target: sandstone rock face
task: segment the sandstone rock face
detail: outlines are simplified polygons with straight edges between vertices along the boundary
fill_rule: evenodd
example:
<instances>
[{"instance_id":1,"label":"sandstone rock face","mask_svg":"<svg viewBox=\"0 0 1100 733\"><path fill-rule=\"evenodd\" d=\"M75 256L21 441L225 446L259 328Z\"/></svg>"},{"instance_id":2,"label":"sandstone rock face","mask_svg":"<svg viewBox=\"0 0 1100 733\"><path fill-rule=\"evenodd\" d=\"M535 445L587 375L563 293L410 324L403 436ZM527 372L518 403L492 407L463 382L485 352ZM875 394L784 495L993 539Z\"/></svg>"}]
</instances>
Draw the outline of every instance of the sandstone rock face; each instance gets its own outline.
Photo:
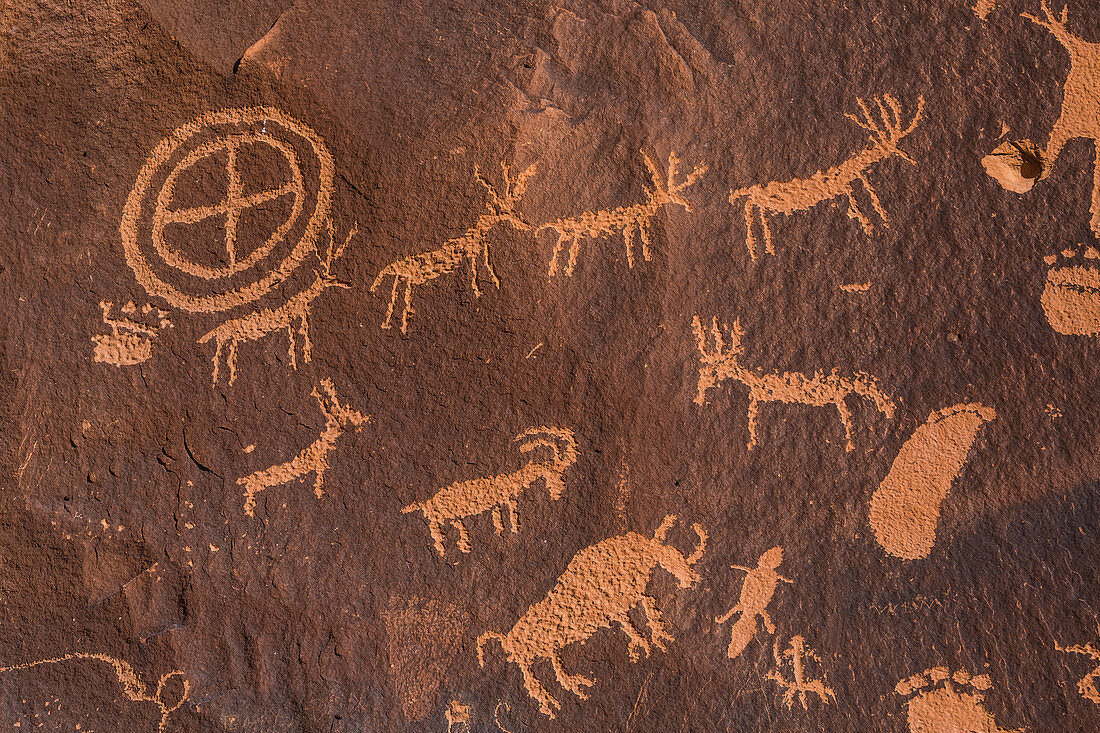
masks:
<instances>
[{"instance_id":1,"label":"sandstone rock face","mask_svg":"<svg viewBox=\"0 0 1100 733\"><path fill-rule=\"evenodd\" d=\"M1100 8L1085 0L888 0L455 2L18 0L0 6L0 283L3 300L3 479L0 495L0 727L13 730L238 731L1085 731L1100 729L1100 419L1100 164Z\"/></svg>"}]
</instances>

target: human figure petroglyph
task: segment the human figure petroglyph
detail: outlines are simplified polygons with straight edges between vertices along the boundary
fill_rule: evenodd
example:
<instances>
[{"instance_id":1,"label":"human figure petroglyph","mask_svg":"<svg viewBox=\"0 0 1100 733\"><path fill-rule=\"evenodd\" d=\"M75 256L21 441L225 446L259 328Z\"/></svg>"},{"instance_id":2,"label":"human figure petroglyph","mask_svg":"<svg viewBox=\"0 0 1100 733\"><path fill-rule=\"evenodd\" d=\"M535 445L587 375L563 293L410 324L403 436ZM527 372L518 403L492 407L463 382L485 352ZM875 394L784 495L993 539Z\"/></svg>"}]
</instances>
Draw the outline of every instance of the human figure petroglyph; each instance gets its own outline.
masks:
<instances>
[{"instance_id":1,"label":"human figure petroglyph","mask_svg":"<svg viewBox=\"0 0 1100 733\"><path fill-rule=\"evenodd\" d=\"M788 708L792 707L796 694L804 710L808 709L807 694L815 694L825 705L836 700L834 690L827 686L827 676L823 670L820 679L810 679L806 666L806 661L812 661L820 665L821 659L814 650L805 645L804 637L797 635L791 638L789 648L780 653L778 640L774 643L773 652L776 668L765 675L765 679L772 681L784 689L783 701ZM792 676L788 680L782 673L782 668L788 664L791 668Z\"/></svg>"},{"instance_id":2,"label":"human figure petroglyph","mask_svg":"<svg viewBox=\"0 0 1100 733\"><path fill-rule=\"evenodd\" d=\"M758 211L765 242L765 253L775 254L772 237L767 218L768 212L786 214L808 210L817 204L845 196L848 201L847 217L859 221L866 235L874 229L871 222L859 209L855 200L853 186L856 181L861 181L885 227L889 226L887 215L865 173L871 166L895 156L916 166L915 160L897 146L899 142L914 131L923 117L924 97L919 97L917 109L908 126L904 126L901 106L893 96L887 94L872 100L882 119L881 125L876 121L868 104L862 99L856 100L863 119L851 114L844 115L871 134L869 146L838 165L814 174L809 178L755 185L730 191L729 202L734 206L739 198L745 198L746 245L752 260L757 260L757 242L754 230L755 215Z\"/></svg>"},{"instance_id":3,"label":"human figure petroglyph","mask_svg":"<svg viewBox=\"0 0 1100 733\"><path fill-rule=\"evenodd\" d=\"M498 289L501 285L490 262L488 234L499 224L528 232L532 226L515 211L515 207L524 194L530 178L536 171L537 164L533 164L511 181L509 167L502 161L504 187L502 195L481 175L478 166L474 167L475 179L484 186L488 194L486 209L479 217L476 223L462 235L448 240L438 249L410 256L392 263L380 272L369 289L373 294L386 277L393 276L393 287L387 313L382 325L383 330L391 328L393 311L397 300L399 286L404 284L405 288L401 325L402 334L407 331L408 318L414 312L411 304L412 288L457 270L465 260L471 268L471 286L475 296L481 297L477 273L479 258Z\"/></svg>"},{"instance_id":4,"label":"human figure petroglyph","mask_svg":"<svg viewBox=\"0 0 1100 733\"><path fill-rule=\"evenodd\" d=\"M1003 729L996 722L992 713L984 707L984 693L993 687L988 674L973 676L962 670L952 673L945 667L936 667L900 681L894 690L903 697L911 697L907 704L907 716L910 733L955 733L962 731L977 733L1025 733L1026 729ZM965 688L971 688L975 692L966 692Z\"/></svg>"},{"instance_id":5,"label":"human figure petroglyph","mask_svg":"<svg viewBox=\"0 0 1100 733\"><path fill-rule=\"evenodd\" d=\"M200 337L199 343L204 344L213 339L217 345L213 359L213 385L217 385L224 346L228 345L225 361L229 368L229 384L233 385L236 375L237 348L239 344L248 341L256 341L275 331L285 329L289 340L289 355L291 367L297 370L295 329L302 340L302 358L307 364L311 359L311 344L309 336L308 321L313 302L329 288L349 288L348 284L338 281L331 272L332 263L341 257L352 237L358 232L357 224L353 226L342 244L337 246L334 236L334 225L329 219L326 224L330 242L328 252L322 263L323 271L315 273L315 278L312 284L292 297L284 304L274 309L265 309L237 318L229 320Z\"/></svg>"},{"instance_id":6,"label":"human figure petroglyph","mask_svg":"<svg viewBox=\"0 0 1100 733\"><path fill-rule=\"evenodd\" d=\"M715 618L715 623L720 625L726 623L735 613L740 614L731 631L731 639L727 651L729 659L735 659L741 654L755 635L757 630L757 618L761 621L769 634L776 634L776 627L767 610L781 581L790 584L794 582L778 574L778 567L783 561L784 555L782 547L774 547L762 554L755 569L732 564L731 567L748 573L742 586L738 603L725 614Z\"/></svg>"},{"instance_id":7,"label":"human figure petroglyph","mask_svg":"<svg viewBox=\"0 0 1100 733\"><path fill-rule=\"evenodd\" d=\"M702 405L706 403L706 391L726 379L734 379L749 388L748 424L749 438L748 449L752 450L757 442L757 420L760 402L779 402L821 407L831 405L835 406L845 429L846 451L853 450L851 413L846 403L847 396L854 394L869 400L888 418L892 418L895 406L891 398L880 389L876 380L868 374L859 372L844 378L835 368L828 375L819 370L810 375L795 372L767 373L758 368L750 369L742 365L738 359L745 349L741 342L744 332L737 319L729 330L731 342L727 348L716 316L712 323L713 350L708 350L706 336L698 315L693 317L692 327L697 339L701 362L695 404Z\"/></svg>"},{"instance_id":8,"label":"human figure petroglyph","mask_svg":"<svg viewBox=\"0 0 1100 733\"><path fill-rule=\"evenodd\" d=\"M651 538L632 532L603 540L577 553L546 597L530 607L507 634L488 631L477 638L478 665L484 666L483 646L491 639L498 640L508 659L520 668L528 694L539 703L539 711L552 719L561 705L541 684L533 672L533 665L540 660L549 660L559 684L582 700L589 698L583 687L593 686L595 681L582 675L570 675L564 671L560 653L567 645L585 641L598 631L618 623L629 639L628 655L632 662L639 659L639 649L649 655L651 645L664 651L666 642L674 638L665 630L654 601L645 593L655 567L660 566L673 575L681 588L690 588L699 582L700 576L693 568L705 550L707 534L698 523L692 525L699 539L695 549L687 556L665 542L666 534L676 520L675 515L667 515ZM644 611L652 636L648 641L634 626L627 613L639 604Z\"/></svg>"},{"instance_id":9,"label":"human figure petroglyph","mask_svg":"<svg viewBox=\"0 0 1100 733\"><path fill-rule=\"evenodd\" d=\"M44 665L57 664L73 660L102 662L110 666L113 670L125 696L132 702L146 702L155 704L162 714L156 731L163 733L171 713L180 708L187 699L190 691L190 684L181 671L175 670L162 675L158 681L155 693L150 696L146 685L137 675L133 667L125 661L100 653L73 652L62 656L22 664L0 667L0 674L20 670L25 670ZM169 705L164 698L166 682L175 677L179 677L182 688L182 693L174 705Z\"/></svg>"},{"instance_id":10,"label":"human figure petroglyph","mask_svg":"<svg viewBox=\"0 0 1100 733\"><path fill-rule=\"evenodd\" d=\"M1084 645L1074 645L1067 647L1063 647L1055 642L1055 647L1058 651L1083 655L1087 656L1097 663L1097 667L1083 677L1077 684L1078 692L1085 698L1096 704L1100 704L1100 690L1097 685L1097 681L1100 677L1100 650L1090 642Z\"/></svg>"},{"instance_id":11,"label":"human figure petroglyph","mask_svg":"<svg viewBox=\"0 0 1100 733\"><path fill-rule=\"evenodd\" d=\"M577 461L577 446L573 432L569 429L540 426L531 428L516 436L514 442L520 442L519 450L525 453L544 447L551 451L549 458L530 460L526 465L514 472L457 482L441 489L430 499L408 505L402 509L402 513L421 512L428 523L435 550L441 558L445 556L443 527L449 523L459 531L458 548L463 553L472 552L468 532L462 520L491 511L497 537L503 533L502 508L507 508L512 533L518 533L518 526L516 502L520 494L541 478L552 500L560 500L565 487L562 477L566 469Z\"/></svg>"},{"instance_id":12,"label":"human figure petroglyph","mask_svg":"<svg viewBox=\"0 0 1100 733\"><path fill-rule=\"evenodd\" d=\"M570 243L567 263L563 274L572 276L577 259L580 240L614 235L621 232L624 240L629 267L633 268L635 260L633 247L635 235L641 240L643 258L647 261L651 260L649 230L652 220L663 207L675 204L682 206L688 213L693 210L689 201L680 193L698 180L708 170L705 165L698 166L679 184L675 183L679 161L674 151L669 153L667 175L663 176L648 154L643 153L643 160L650 174L653 188L646 188L647 202L592 212L587 211L578 216L563 218L540 226L536 231L536 236L545 229L553 229L557 235L549 265L549 277L558 273L558 258L566 243Z\"/></svg>"},{"instance_id":13,"label":"human figure petroglyph","mask_svg":"<svg viewBox=\"0 0 1100 733\"><path fill-rule=\"evenodd\" d=\"M99 305L102 311L104 324L111 328L111 334L95 334L91 340L95 343L93 357L96 362L106 363L118 366L127 366L144 362L152 356L152 342L162 329L171 327L172 325L165 312L146 304L142 309L142 315L157 322L155 326L133 320L138 310L131 300L120 308L120 318L111 318L110 313L114 303L110 301L101 301Z\"/></svg>"},{"instance_id":14,"label":"human figure petroglyph","mask_svg":"<svg viewBox=\"0 0 1100 733\"><path fill-rule=\"evenodd\" d=\"M253 516L257 495L260 491L304 477L311 473L315 473L314 492L317 498L323 497L324 475L328 468L328 456L340 436L344 434L349 424L359 430L363 424L369 421L370 417L340 403L331 378L321 379L322 395L315 386L311 392L326 420L325 426L318 439L290 460L237 479L237 484L245 486L244 511L249 516Z\"/></svg>"}]
</instances>

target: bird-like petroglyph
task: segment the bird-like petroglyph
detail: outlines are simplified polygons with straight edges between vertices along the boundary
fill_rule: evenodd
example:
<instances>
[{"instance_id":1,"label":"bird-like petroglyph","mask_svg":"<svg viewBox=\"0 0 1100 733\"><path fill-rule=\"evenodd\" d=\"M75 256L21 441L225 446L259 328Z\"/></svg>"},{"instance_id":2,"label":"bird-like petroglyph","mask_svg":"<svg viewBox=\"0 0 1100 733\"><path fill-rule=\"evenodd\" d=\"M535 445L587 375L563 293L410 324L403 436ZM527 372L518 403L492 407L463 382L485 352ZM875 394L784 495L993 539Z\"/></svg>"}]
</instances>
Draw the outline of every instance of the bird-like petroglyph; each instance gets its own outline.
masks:
<instances>
[{"instance_id":1,"label":"bird-like petroglyph","mask_svg":"<svg viewBox=\"0 0 1100 733\"><path fill-rule=\"evenodd\" d=\"M491 511L496 534L501 537L503 530L502 508L507 508L511 533L518 533L517 506L518 497L535 482L542 478L549 496L554 500L560 499L565 489L563 473L577 461L577 447L573 432L569 429L540 426L530 428L516 436L515 441L520 443L519 450L525 453L542 448L550 452L544 457L534 457L517 471L456 482L441 489L429 499L411 504L401 509L402 513L421 512L428 524L435 550L441 558L445 556L443 528L449 524L459 532L457 546L462 553L471 552L468 530L462 520Z\"/></svg>"},{"instance_id":2,"label":"bird-like petroglyph","mask_svg":"<svg viewBox=\"0 0 1100 733\"><path fill-rule=\"evenodd\" d=\"M102 300L99 305L102 311L104 324L110 327L111 334L97 334L92 337L94 348L93 357L96 362L111 364L117 366L129 366L144 362L152 356L152 343L161 330L172 326L165 312L147 304L141 309L142 321L136 320L138 310L132 301L120 307L120 318L112 318L110 313L114 303Z\"/></svg>"},{"instance_id":3,"label":"bird-like petroglyph","mask_svg":"<svg viewBox=\"0 0 1100 733\"><path fill-rule=\"evenodd\" d=\"M457 270L464 261L468 262L471 272L471 286L475 296L481 297L477 274L479 259L498 288L500 283L489 261L489 234L498 224L529 232L531 225L516 212L515 207L524 194L530 178L536 171L536 163L530 166L511 181L509 167L502 161L503 189L500 194L481 174L478 168L474 168L475 179L484 186L487 192L486 209L463 235L448 240L438 249L424 252L398 260L385 267L378 275L369 290L374 293L386 277L393 277L391 297L382 329L392 328L392 317L400 286L404 285L404 305L401 321L401 333L407 332L408 317L414 312L411 304L412 288Z\"/></svg>"},{"instance_id":4,"label":"bird-like petroglyph","mask_svg":"<svg viewBox=\"0 0 1100 733\"><path fill-rule=\"evenodd\" d=\"M776 634L776 628L767 610L777 589L779 582L792 583L794 582L778 574L778 567L783 561L784 556L782 547L774 547L762 554L755 569L732 564L730 567L747 572L737 604L726 613L715 618L715 623L720 625L725 623L735 614L739 614L738 620L732 625L731 638L727 651L729 659L735 659L742 653L757 632L757 618L761 621L769 634Z\"/></svg>"},{"instance_id":5,"label":"bird-like petroglyph","mask_svg":"<svg viewBox=\"0 0 1100 733\"><path fill-rule=\"evenodd\" d=\"M784 689L783 701L788 708L792 708L794 699L797 696L804 710L808 709L808 695L815 695L824 703L835 702L835 691L827 685L827 675L822 668L819 679L813 678L807 666L808 662L821 666L822 660L816 652L806 645L803 636L797 635L790 640L789 648L781 652L778 640L774 643L773 652L776 668L765 675L765 679L774 682ZM788 679L782 671L785 666L790 666L791 675Z\"/></svg>"},{"instance_id":6,"label":"bird-like petroglyph","mask_svg":"<svg viewBox=\"0 0 1100 733\"><path fill-rule=\"evenodd\" d=\"M775 254L771 231L767 219L767 214L787 214L808 210L818 204L845 196L848 201L848 217L859 221L866 235L873 230L871 222L857 206L853 187L856 181L861 182L884 226L889 227L887 215L867 177L867 171L873 165L895 156L916 165L915 161L898 146L899 142L914 131L922 119L925 98L919 97L917 109L906 127L901 106L893 96L888 94L872 101L881 118L881 123L876 121L870 106L862 99L856 100L863 119L851 114L844 115L870 133L870 145L838 165L815 173L809 178L759 184L730 191L729 202L734 206L740 198L745 198L746 245L751 258L757 259L757 243L754 227L757 212L767 254Z\"/></svg>"},{"instance_id":7,"label":"bird-like petroglyph","mask_svg":"<svg viewBox=\"0 0 1100 733\"><path fill-rule=\"evenodd\" d=\"M963 731L981 733L1025 733L1025 729L1005 729L1000 727L985 706L985 691L991 690L992 684L988 674L973 676L962 670L951 673L946 667L936 667L900 681L895 688L898 695L910 698L907 703L907 716L910 733L957 733Z\"/></svg>"},{"instance_id":8,"label":"bird-like petroglyph","mask_svg":"<svg viewBox=\"0 0 1100 733\"><path fill-rule=\"evenodd\" d=\"M708 169L705 165L696 166L678 185L675 180L678 173L679 158L672 151L668 157L667 173L663 175L648 154L643 153L643 160L650 174L653 187L646 190L647 202L596 211L587 211L577 216L564 218L540 226L536 231L536 235L546 229L553 229L557 235L549 265L549 276L553 277L559 270L559 257L566 243L569 243L568 259L564 269L564 275L573 275L581 240L607 237L622 233L629 267L634 267L634 237L640 239L643 258L647 261L651 259L649 230L653 219L663 207L676 204L691 212L691 204L681 193L696 182Z\"/></svg>"},{"instance_id":9,"label":"bird-like petroglyph","mask_svg":"<svg viewBox=\"0 0 1100 733\"><path fill-rule=\"evenodd\" d=\"M708 535L698 523L692 526L699 539L696 548L687 556L665 542L667 532L676 521L675 515L667 515L651 538L632 532L603 540L577 553L546 597L530 607L507 634L490 631L477 637L478 664L485 666L483 646L493 638L499 642L508 660L520 668L528 694L539 703L540 712L553 719L562 706L542 685L534 674L533 665L540 660L549 660L559 684L582 700L589 698L583 688L594 685L594 679L565 673L560 655L565 646L587 640L600 629L618 624L629 638L628 655L633 662L639 658L639 649L648 655L652 645L664 651L666 642L674 639L665 629L653 599L646 595L646 590L656 566L662 567L676 578L681 588L691 588L701 579L693 567L703 555ZM652 636L648 641L635 627L627 613L639 604L644 611Z\"/></svg>"},{"instance_id":10,"label":"bird-like petroglyph","mask_svg":"<svg viewBox=\"0 0 1100 733\"><path fill-rule=\"evenodd\" d=\"M846 377L840 375L836 368L827 374L817 371L811 375L796 372L766 373L759 368L751 369L741 364L738 357L745 351L741 342L744 332L737 319L729 330L730 342L728 349L716 316L712 322L713 349L708 349L706 333L697 314L692 323L700 355L699 375L695 403L701 405L706 404L706 391L727 379L733 379L749 388L748 423L748 450L753 449L757 443L757 420L760 402L778 402L821 407L831 405L836 407L845 431L846 451L854 449L852 419L846 400L849 395L857 395L870 401L888 418L892 418L895 406L891 398L878 387L877 380L868 374L860 372Z\"/></svg>"},{"instance_id":11,"label":"bird-like petroglyph","mask_svg":"<svg viewBox=\"0 0 1100 733\"><path fill-rule=\"evenodd\" d=\"M302 478L311 473L315 475L314 492L318 499L323 496L324 476L329 467L328 458L337 441L350 425L358 429L371 418L340 402L331 379L325 377L321 382L322 393L315 387L310 394L316 399L326 421L325 426L317 440L308 446L290 460L237 479L237 484L245 486L244 511L249 516L253 516L256 503L256 495L261 491Z\"/></svg>"},{"instance_id":12,"label":"bird-like petroglyph","mask_svg":"<svg viewBox=\"0 0 1100 733\"><path fill-rule=\"evenodd\" d=\"M1100 706L1100 689L1098 689L1097 682L1100 678L1100 650L1090 642L1084 645L1073 645L1065 648L1056 643L1055 647L1058 651L1082 655L1089 657L1098 665L1078 681L1077 688L1081 696Z\"/></svg>"}]
</instances>

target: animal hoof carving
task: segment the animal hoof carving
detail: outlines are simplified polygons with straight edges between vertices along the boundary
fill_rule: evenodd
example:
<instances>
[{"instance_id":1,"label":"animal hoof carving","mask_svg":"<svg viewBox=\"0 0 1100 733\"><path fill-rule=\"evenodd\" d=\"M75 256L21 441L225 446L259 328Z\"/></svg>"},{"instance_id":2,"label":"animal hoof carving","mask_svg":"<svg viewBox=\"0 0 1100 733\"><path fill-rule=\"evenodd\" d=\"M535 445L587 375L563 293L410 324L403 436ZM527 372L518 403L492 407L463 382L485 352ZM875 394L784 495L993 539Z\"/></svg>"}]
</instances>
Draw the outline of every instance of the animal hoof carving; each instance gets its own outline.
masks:
<instances>
[{"instance_id":1,"label":"animal hoof carving","mask_svg":"<svg viewBox=\"0 0 1100 733\"><path fill-rule=\"evenodd\" d=\"M1025 733L1025 729L1004 729L997 724L992 713L985 708L985 692L993 688L988 674L973 676L964 671L950 672L946 667L936 667L900 681L895 688L897 694L910 698L907 704L907 716L910 733L958 733L962 731L980 733Z\"/></svg>"},{"instance_id":2,"label":"animal hoof carving","mask_svg":"<svg viewBox=\"0 0 1100 733\"><path fill-rule=\"evenodd\" d=\"M1067 262L1048 271L1041 299L1042 308L1050 325L1056 332L1066 335L1094 335L1100 332L1100 269L1094 261L1100 259L1100 252L1089 246L1084 251L1085 264L1073 264L1071 260L1077 253L1073 250L1066 250L1061 253ZM1053 265L1059 260L1054 255L1044 259L1048 265Z\"/></svg>"}]
</instances>

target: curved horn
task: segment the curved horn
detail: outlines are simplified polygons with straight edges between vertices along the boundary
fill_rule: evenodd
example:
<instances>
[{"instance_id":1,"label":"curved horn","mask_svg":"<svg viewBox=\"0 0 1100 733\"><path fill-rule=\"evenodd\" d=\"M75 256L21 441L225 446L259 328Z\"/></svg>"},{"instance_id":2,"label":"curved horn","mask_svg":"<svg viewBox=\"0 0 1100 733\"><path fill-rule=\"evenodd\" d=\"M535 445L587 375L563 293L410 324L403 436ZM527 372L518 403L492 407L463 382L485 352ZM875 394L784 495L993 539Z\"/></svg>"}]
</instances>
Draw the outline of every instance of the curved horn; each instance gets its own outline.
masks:
<instances>
[{"instance_id":1,"label":"curved horn","mask_svg":"<svg viewBox=\"0 0 1100 733\"><path fill-rule=\"evenodd\" d=\"M698 536L699 541L695 549L686 559L688 565L694 565L701 557L705 550L708 534L699 523L693 523L693 528Z\"/></svg>"},{"instance_id":2,"label":"curved horn","mask_svg":"<svg viewBox=\"0 0 1100 733\"><path fill-rule=\"evenodd\" d=\"M673 513L665 516L662 522L655 531L654 536L654 540L658 542L663 542L669 530L675 522L677 518Z\"/></svg>"},{"instance_id":3,"label":"curved horn","mask_svg":"<svg viewBox=\"0 0 1100 733\"><path fill-rule=\"evenodd\" d=\"M547 426L538 426L529 428L515 437L514 442L524 441L524 445L519 446L522 452L527 452L541 445L546 445L555 449L555 460L568 466L574 464L578 457L577 444L573 431L567 428L558 428ZM525 439L536 435L545 435L557 440L557 445L537 440L526 443Z\"/></svg>"}]
</instances>

